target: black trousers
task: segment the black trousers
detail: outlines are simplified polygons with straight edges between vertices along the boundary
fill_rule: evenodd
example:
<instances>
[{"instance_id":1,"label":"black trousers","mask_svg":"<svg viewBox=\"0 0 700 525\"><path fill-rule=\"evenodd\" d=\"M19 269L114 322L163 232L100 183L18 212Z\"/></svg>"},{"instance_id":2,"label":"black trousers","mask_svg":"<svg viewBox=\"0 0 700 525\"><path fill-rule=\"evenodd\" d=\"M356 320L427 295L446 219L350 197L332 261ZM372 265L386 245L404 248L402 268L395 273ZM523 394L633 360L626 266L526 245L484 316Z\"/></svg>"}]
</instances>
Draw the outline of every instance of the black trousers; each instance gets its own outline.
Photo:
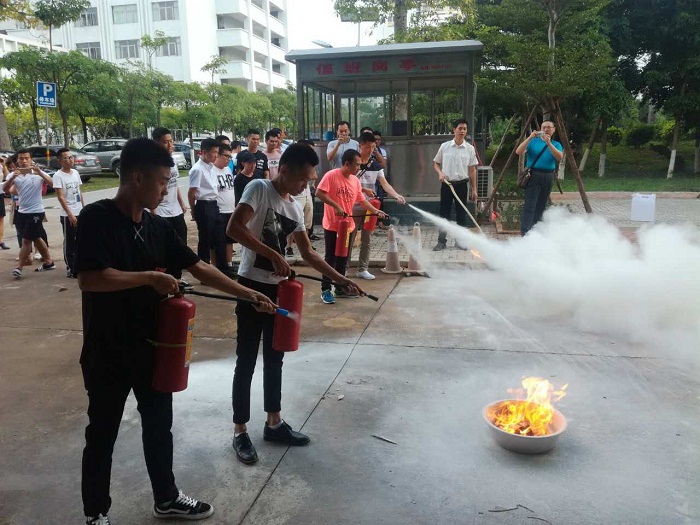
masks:
<instances>
[{"instance_id":1,"label":"black trousers","mask_svg":"<svg viewBox=\"0 0 700 525\"><path fill-rule=\"evenodd\" d=\"M198 243L197 254L201 260L207 263L211 263L210 254L210 249L214 249L217 267L220 269L226 269L225 239L219 234L220 230L217 225L219 220L219 213L218 206L216 201L197 201L195 205L195 219L198 230Z\"/></svg>"},{"instance_id":2,"label":"black trousers","mask_svg":"<svg viewBox=\"0 0 700 525\"><path fill-rule=\"evenodd\" d=\"M525 189L525 198L523 211L521 219L521 235L524 236L535 224L541 220L544 213L553 184L554 171L531 170L531 176Z\"/></svg>"},{"instance_id":3,"label":"black trousers","mask_svg":"<svg viewBox=\"0 0 700 525\"><path fill-rule=\"evenodd\" d=\"M337 232L324 229L325 253L324 260L341 275L345 275L348 260L348 256L342 257L337 257L335 254L335 249L337 237ZM330 290L331 288L331 281L324 275L321 287L321 291Z\"/></svg>"},{"instance_id":4,"label":"black trousers","mask_svg":"<svg viewBox=\"0 0 700 525\"><path fill-rule=\"evenodd\" d=\"M237 357L232 387L233 424L246 424L250 419L250 400L251 384L257 360L261 336L263 341L263 374L264 408L265 412L281 412L282 368L284 353L272 349L274 322L274 315L258 312L248 303L238 303L236 307L237 323ZM257 282L240 276L238 281L241 285L251 288L264 294L275 302L277 297L277 285Z\"/></svg>"},{"instance_id":5,"label":"black trousers","mask_svg":"<svg viewBox=\"0 0 700 525\"><path fill-rule=\"evenodd\" d=\"M60 221L63 233L63 255L67 270L72 272L74 267L77 227L72 225L68 217L64 216L60 216Z\"/></svg>"},{"instance_id":6,"label":"black trousers","mask_svg":"<svg viewBox=\"0 0 700 525\"><path fill-rule=\"evenodd\" d=\"M457 224L464 227L468 227L467 214L460 204L456 201L450 187L445 183L441 183L440 201L439 216L450 221L453 202L455 206L456 218ZM460 201L467 205L469 189L469 185L466 179L458 182L453 182L452 185ZM438 243L446 243L447 232L443 230L439 230Z\"/></svg>"},{"instance_id":7,"label":"black trousers","mask_svg":"<svg viewBox=\"0 0 700 525\"><path fill-rule=\"evenodd\" d=\"M171 432L172 420L172 394L153 391L149 384L141 383L135 386L131 380L116 380L91 387L88 391L89 404L88 409L89 422L85 432L86 442L82 462L82 494L85 515L94 517L101 513L106 515L111 506L110 489L110 480L113 450L127 397L132 387L137 401L137 406L142 422L142 437L145 460L151 482L155 503L163 503L174 499L179 495L172 470L173 458L173 440Z\"/></svg>"},{"instance_id":8,"label":"black trousers","mask_svg":"<svg viewBox=\"0 0 700 525\"><path fill-rule=\"evenodd\" d=\"M187 245L187 225L183 214L173 217L164 217L165 220L172 225L176 232L179 238ZM175 268L173 269L166 269L167 273L178 279L182 278L182 270L179 268Z\"/></svg>"}]
</instances>

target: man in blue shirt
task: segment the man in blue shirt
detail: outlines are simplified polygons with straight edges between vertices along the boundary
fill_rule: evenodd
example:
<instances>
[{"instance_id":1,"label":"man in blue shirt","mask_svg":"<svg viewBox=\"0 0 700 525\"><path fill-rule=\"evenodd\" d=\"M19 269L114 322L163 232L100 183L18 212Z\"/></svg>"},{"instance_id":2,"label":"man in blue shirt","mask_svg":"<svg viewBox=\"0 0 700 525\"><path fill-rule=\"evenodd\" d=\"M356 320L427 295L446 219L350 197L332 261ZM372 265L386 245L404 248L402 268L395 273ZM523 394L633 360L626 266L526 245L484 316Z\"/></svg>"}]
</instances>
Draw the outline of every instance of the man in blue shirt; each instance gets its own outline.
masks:
<instances>
[{"instance_id":1,"label":"man in blue shirt","mask_svg":"<svg viewBox=\"0 0 700 525\"><path fill-rule=\"evenodd\" d=\"M544 120L539 131L534 131L515 149L518 155L526 154L526 167L531 168L531 176L525 190L525 201L521 221L521 235L524 236L535 224L541 220L552 188L554 174L560 161L563 157L563 149L560 142L552 140L555 130L554 122Z\"/></svg>"}]
</instances>

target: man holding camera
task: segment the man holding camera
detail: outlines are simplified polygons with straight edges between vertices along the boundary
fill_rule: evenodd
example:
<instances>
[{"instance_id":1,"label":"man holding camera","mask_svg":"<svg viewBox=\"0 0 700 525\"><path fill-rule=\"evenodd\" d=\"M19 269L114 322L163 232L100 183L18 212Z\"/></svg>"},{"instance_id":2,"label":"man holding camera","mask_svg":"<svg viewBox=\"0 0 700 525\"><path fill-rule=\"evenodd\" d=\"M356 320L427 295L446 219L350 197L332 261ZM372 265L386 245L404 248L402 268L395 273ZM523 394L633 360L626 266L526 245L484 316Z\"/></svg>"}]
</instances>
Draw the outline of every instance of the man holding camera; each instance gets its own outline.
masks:
<instances>
[{"instance_id":1,"label":"man holding camera","mask_svg":"<svg viewBox=\"0 0 700 525\"><path fill-rule=\"evenodd\" d=\"M3 193L10 194L14 185L19 198L19 207L15 215L16 226L22 237L22 243L19 254L18 267L11 271L16 280L22 278L22 267L26 264L33 242L43 258L43 264L34 271L46 271L55 269L55 264L50 256L47 244L43 239L45 235L43 224L45 214L42 196L42 188L43 184L53 187L53 180L36 165L32 163L31 154L29 150L24 149L17 152L17 167L2 186Z\"/></svg>"},{"instance_id":2,"label":"man holding camera","mask_svg":"<svg viewBox=\"0 0 700 525\"><path fill-rule=\"evenodd\" d=\"M560 142L551 140L555 130L554 122L544 120L539 131L534 131L517 147L516 152L519 156L526 152L526 166L531 169L531 175L525 190L525 199L521 222L521 235L524 236L535 224L541 220L552 189L554 174L558 164L563 158L563 148Z\"/></svg>"},{"instance_id":3,"label":"man holding camera","mask_svg":"<svg viewBox=\"0 0 700 525\"><path fill-rule=\"evenodd\" d=\"M350 138L350 129L348 121L340 121L337 125L337 133L338 139L329 142L327 149L327 158L330 163L330 169L340 169L343 165L342 158L345 152L349 150L359 151L359 143L356 141Z\"/></svg>"}]
</instances>

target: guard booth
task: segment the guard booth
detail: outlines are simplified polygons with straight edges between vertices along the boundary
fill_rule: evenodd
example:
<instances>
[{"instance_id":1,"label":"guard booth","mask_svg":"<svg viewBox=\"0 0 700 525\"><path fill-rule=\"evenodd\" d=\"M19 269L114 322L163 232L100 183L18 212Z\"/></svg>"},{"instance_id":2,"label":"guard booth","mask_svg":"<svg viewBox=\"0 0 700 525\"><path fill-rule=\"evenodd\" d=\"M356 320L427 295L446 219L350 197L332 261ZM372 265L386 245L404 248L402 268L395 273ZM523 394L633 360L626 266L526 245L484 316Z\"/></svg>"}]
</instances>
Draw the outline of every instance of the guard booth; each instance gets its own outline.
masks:
<instances>
[{"instance_id":1,"label":"guard booth","mask_svg":"<svg viewBox=\"0 0 700 525\"><path fill-rule=\"evenodd\" d=\"M292 51L286 55L287 60L296 65L298 137L315 140L321 163L319 172L324 173L330 168L325 154L327 143L335 138L336 122L343 120L350 122L351 136L356 137L363 126L381 132L389 163L387 172L390 182L399 192L415 201L439 195L440 185L431 163L441 143L452 138L452 121L458 118L467 118L470 135L474 129L474 113L475 93L474 74L478 67L483 46L478 40L454 41ZM480 196L488 197L487 190L479 188Z\"/></svg>"}]
</instances>

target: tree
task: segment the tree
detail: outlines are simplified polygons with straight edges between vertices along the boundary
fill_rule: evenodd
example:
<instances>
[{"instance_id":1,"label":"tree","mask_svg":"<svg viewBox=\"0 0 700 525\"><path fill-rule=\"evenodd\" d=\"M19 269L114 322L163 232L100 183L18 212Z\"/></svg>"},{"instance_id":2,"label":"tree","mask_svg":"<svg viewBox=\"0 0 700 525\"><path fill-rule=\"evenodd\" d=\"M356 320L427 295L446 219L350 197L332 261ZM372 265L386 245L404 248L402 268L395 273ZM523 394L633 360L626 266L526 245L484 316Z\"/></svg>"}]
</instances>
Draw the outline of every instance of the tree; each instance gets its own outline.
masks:
<instances>
[{"instance_id":1,"label":"tree","mask_svg":"<svg viewBox=\"0 0 700 525\"><path fill-rule=\"evenodd\" d=\"M143 35L140 40L140 47L146 50L146 54L148 55L148 63L146 65L149 69L153 69L153 57L157 50L167 44L170 38L161 30L156 30L154 38L149 35Z\"/></svg>"},{"instance_id":2,"label":"tree","mask_svg":"<svg viewBox=\"0 0 700 525\"><path fill-rule=\"evenodd\" d=\"M215 74L223 74L226 70L226 66L230 60L222 56L218 55L212 55L209 61L202 66L201 71L206 72L210 72L211 76L211 83L214 84L214 78Z\"/></svg>"},{"instance_id":3,"label":"tree","mask_svg":"<svg viewBox=\"0 0 700 525\"><path fill-rule=\"evenodd\" d=\"M52 51L52 28L59 27L69 22L77 20L83 11L90 7L90 0L38 0L35 5L34 16L44 24L49 30L49 50Z\"/></svg>"},{"instance_id":4,"label":"tree","mask_svg":"<svg viewBox=\"0 0 700 525\"><path fill-rule=\"evenodd\" d=\"M0 66L13 72L13 76L2 79L2 87L0 99L11 107L17 108L27 104L31 109L36 144L42 144L40 129L38 118L35 83L38 79L49 78L43 76L45 71L42 67L44 56L38 49L27 47L0 57Z\"/></svg>"}]
</instances>

